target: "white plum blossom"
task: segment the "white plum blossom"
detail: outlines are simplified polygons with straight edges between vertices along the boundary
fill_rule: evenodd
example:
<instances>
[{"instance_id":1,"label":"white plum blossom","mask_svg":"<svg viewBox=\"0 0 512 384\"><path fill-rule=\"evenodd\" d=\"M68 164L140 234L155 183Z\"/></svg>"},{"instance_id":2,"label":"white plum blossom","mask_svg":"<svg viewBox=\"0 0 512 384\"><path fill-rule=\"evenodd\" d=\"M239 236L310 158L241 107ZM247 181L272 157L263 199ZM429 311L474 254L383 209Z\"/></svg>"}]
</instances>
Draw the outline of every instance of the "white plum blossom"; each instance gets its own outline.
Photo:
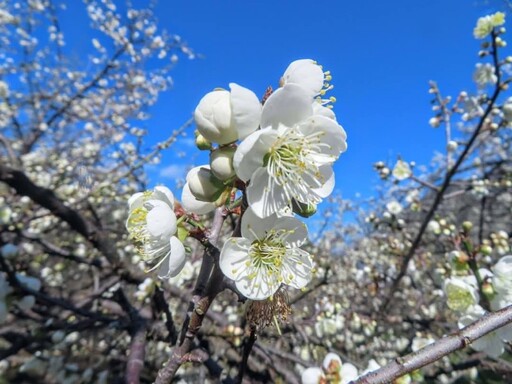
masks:
<instances>
[{"instance_id":1,"label":"white plum blossom","mask_svg":"<svg viewBox=\"0 0 512 384\"><path fill-rule=\"evenodd\" d=\"M395 200L392 201L386 204L386 208L388 212L394 215L397 215L401 213L403 209L402 205L397 201Z\"/></svg>"},{"instance_id":2,"label":"white plum blossom","mask_svg":"<svg viewBox=\"0 0 512 384\"><path fill-rule=\"evenodd\" d=\"M476 340L470 345L474 350L484 352L490 356L495 358L500 356L504 351L504 342L508 342L512 341L512 324L509 324L501 328L500 328L493 332L489 333L482 337ZM482 318L487 312L479 305L475 305L468 310L465 315L460 318L458 324L459 328L465 327Z\"/></svg>"},{"instance_id":3,"label":"white plum blossom","mask_svg":"<svg viewBox=\"0 0 512 384\"><path fill-rule=\"evenodd\" d=\"M471 120L472 119L477 118L483 115L484 111L477 98L475 97L471 97L467 98L464 104L464 112L462 116L462 120L467 121Z\"/></svg>"},{"instance_id":4,"label":"white plum blossom","mask_svg":"<svg viewBox=\"0 0 512 384\"><path fill-rule=\"evenodd\" d=\"M230 83L231 92L224 90L217 90L210 92L203 97L196 108L194 113L194 117L199 133L208 140L220 144L225 144L234 142L238 139L243 139L256 130L260 122L260 118L262 106L256 95L248 89L234 83Z\"/></svg>"},{"instance_id":5,"label":"white plum blossom","mask_svg":"<svg viewBox=\"0 0 512 384\"><path fill-rule=\"evenodd\" d=\"M464 312L474 305L478 304L479 298L478 288L475 276L470 276L458 277L454 276L445 280L444 289L447 299L447 304L449 308L455 311Z\"/></svg>"},{"instance_id":6,"label":"white plum blossom","mask_svg":"<svg viewBox=\"0 0 512 384\"><path fill-rule=\"evenodd\" d=\"M475 73L474 71L473 79L478 86L482 88L488 85L492 85L496 83L498 79L493 65L489 63L481 64L483 63L477 63Z\"/></svg>"},{"instance_id":7,"label":"white plum blossom","mask_svg":"<svg viewBox=\"0 0 512 384\"><path fill-rule=\"evenodd\" d=\"M508 255L503 257L491 268L493 272L492 280L492 284L496 294L491 302L492 310L498 310L512 304L512 255Z\"/></svg>"},{"instance_id":8,"label":"white plum blossom","mask_svg":"<svg viewBox=\"0 0 512 384\"><path fill-rule=\"evenodd\" d=\"M509 97L505 102L502 107L502 111L504 119L510 127L511 123L512 125L512 97Z\"/></svg>"},{"instance_id":9,"label":"white plum blossom","mask_svg":"<svg viewBox=\"0 0 512 384\"><path fill-rule=\"evenodd\" d=\"M185 262L185 249L182 243L175 235L177 231L177 220L174 211L174 196L168 188L158 185L153 191L140 192L131 196L128 202L129 206L129 216L126 223L126 227L132 239L136 242L138 251L145 262L151 265L150 271L157 269L159 278L167 278L176 276L181 270Z\"/></svg>"},{"instance_id":10,"label":"white plum blossom","mask_svg":"<svg viewBox=\"0 0 512 384\"><path fill-rule=\"evenodd\" d=\"M412 175L412 172L410 167L408 163L402 160L398 160L393 169L392 173L395 178L400 181L404 180L408 178Z\"/></svg>"},{"instance_id":11,"label":"white plum blossom","mask_svg":"<svg viewBox=\"0 0 512 384\"><path fill-rule=\"evenodd\" d=\"M334 178L332 164L347 147L345 131L336 121L322 115L314 115L311 96L300 85L286 84L271 95L263 107L261 118L261 130L256 131L244 140L236 150L233 161L237 176L244 182L250 181L247 191L247 197L249 204L260 217L266 217L291 205L293 200L308 205L315 205L330 194L334 187Z\"/></svg>"},{"instance_id":12,"label":"white plum blossom","mask_svg":"<svg viewBox=\"0 0 512 384\"><path fill-rule=\"evenodd\" d=\"M489 35L495 27L505 24L505 14L502 12L496 12L495 14L482 17L479 18L473 32L474 33L474 37L478 39L482 39Z\"/></svg>"},{"instance_id":13,"label":"white plum blossom","mask_svg":"<svg viewBox=\"0 0 512 384\"><path fill-rule=\"evenodd\" d=\"M302 384L313 384L328 383L347 384L359 377L357 368L353 364L347 363L343 363L340 357L334 353L328 353L323 360L322 367L314 367L308 368L302 372L301 379Z\"/></svg>"},{"instance_id":14,"label":"white plum blossom","mask_svg":"<svg viewBox=\"0 0 512 384\"><path fill-rule=\"evenodd\" d=\"M306 369L302 372L301 379L301 383L304 384L320 384L321 382L325 377L323 372L321 368L319 367L311 367Z\"/></svg>"},{"instance_id":15,"label":"white plum blossom","mask_svg":"<svg viewBox=\"0 0 512 384\"><path fill-rule=\"evenodd\" d=\"M279 217L275 214L263 219L258 217L252 209L248 208L242 217L241 230L241 237L231 237L225 243L221 251L219 264L222 271L227 277L235 281L236 288L246 297L253 300L262 300L271 296L284 284L300 289L306 285L311 279L311 271L313 267L312 258L309 253L299 248L305 241L307 237L307 230L305 224L291 216L283 216Z\"/></svg>"}]
</instances>

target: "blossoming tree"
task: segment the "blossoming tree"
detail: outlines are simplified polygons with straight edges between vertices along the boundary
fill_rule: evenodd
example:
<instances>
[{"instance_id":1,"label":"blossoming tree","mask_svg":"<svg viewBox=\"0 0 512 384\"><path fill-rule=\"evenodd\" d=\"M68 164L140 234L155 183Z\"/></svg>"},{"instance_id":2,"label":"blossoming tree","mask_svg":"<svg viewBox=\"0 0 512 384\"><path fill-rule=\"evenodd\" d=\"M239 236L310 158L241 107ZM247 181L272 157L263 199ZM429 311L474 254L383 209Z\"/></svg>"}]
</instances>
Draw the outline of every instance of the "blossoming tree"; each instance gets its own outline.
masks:
<instances>
[{"instance_id":1,"label":"blossoming tree","mask_svg":"<svg viewBox=\"0 0 512 384\"><path fill-rule=\"evenodd\" d=\"M0 72L0 379L8 382L125 383L156 382L287 382L291 383L482 382L511 380L512 265L511 234L512 169L511 152L512 100L506 96L510 80L510 57L503 58L505 17L501 12L478 19L473 35L483 43L474 77L475 92L463 91L453 100L442 95L437 83L430 83L434 114L429 125L444 128L447 146L427 169L401 157L393 164L378 162L374 166L384 183L380 198L357 205L334 196L333 165L347 148L347 135L335 115L330 72L311 59L294 59L262 97L235 82L208 93L200 101L194 113L196 149L209 152L209 163L190 169L179 197L162 184L148 190L143 168L178 139L186 124L148 154L143 149L145 110L169 84L168 72L179 55L194 56L179 37L158 31L150 9L119 8L109 0L85 2L93 27L103 34L91 42L97 53L88 59L94 71L81 69L66 60L65 39L58 23L60 12L50 0L0 3L0 40L6 47ZM308 233L307 225L320 216L319 233ZM344 223L343 215L352 210L361 220Z\"/></svg>"}]
</instances>

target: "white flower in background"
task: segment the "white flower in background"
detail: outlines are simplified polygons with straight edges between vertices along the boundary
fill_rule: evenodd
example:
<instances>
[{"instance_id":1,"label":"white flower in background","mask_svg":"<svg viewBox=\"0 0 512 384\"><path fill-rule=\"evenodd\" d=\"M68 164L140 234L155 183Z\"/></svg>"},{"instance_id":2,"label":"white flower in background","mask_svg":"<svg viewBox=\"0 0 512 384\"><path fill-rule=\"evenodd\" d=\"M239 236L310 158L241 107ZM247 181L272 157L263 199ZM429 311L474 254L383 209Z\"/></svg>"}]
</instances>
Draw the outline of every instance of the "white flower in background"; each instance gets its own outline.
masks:
<instances>
[{"instance_id":1,"label":"white flower in background","mask_svg":"<svg viewBox=\"0 0 512 384\"><path fill-rule=\"evenodd\" d=\"M449 140L447 144L447 151L450 152L455 152L458 147L458 143L456 141L452 140Z\"/></svg>"},{"instance_id":2,"label":"white flower in background","mask_svg":"<svg viewBox=\"0 0 512 384\"><path fill-rule=\"evenodd\" d=\"M395 178L400 181L401 181L408 178L412 175L412 172L410 167L408 163L402 160L398 160L393 169L392 173Z\"/></svg>"},{"instance_id":3,"label":"white flower in background","mask_svg":"<svg viewBox=\"0 0 512 384\"><path fill-rule=\"evenodd\" d=\"M128 202L129 206L129 216L126 223L126 227L132 239L136 242L138 251L144 261L152 265L150 271L159 268L158 275L161 279L176 276L181 270L185 262L185 249L180 240L175 236L177 229L177 222L174 210L174 196L168 188L158 185L153 191L147 191L143 193L137 193L131 196Z\"/></svg>"},{"instance_id":4,"label":"white flower in background","mask_svg":"<svg viewBox=\"0 0 512 384\"><path fill-rule=\"evenodd\" d=\"M474 37L478 39L482 39L489 35L492 32L493 28L505 24L505 14L502 12L497 12L497 13L479 18L473 32L474 33Z\"/></svg>"},{"instance_id":5,"label":"white flower in background","mask_svg":"<svg viewBox=\"0 0 512 384\"><path fill-rule=\"evenodd\" d=\"M323 372L321 368L319 367L311 367L306 369L302 372L301 379L302 384L320 384L321 382L325 382L325 377Z\"/></svg>"},{"instance_id":6,"label":"white flower in background","mask_svg":"<svg viewBox=\"0 0 512 384\"><path fill-rule=\"evenodd\" d=\"M260 122L260 118L262 106L256 95L251 91L234 83L230 83L231 92L224 90L217 90L210 92L203 97L196 108L194 113L194 117L198 131L208 140L220 144L227 144L246 137L257 129Z\"/></svg>"},{"instance_id":7,"label":"white flower in background","mask_svg":"<svg viewBox=\"0 0 512 384\"><path fill-rule=\"evenodd\" d=\"M156 285L153 279L148 277L142 283L138 285L137 290L135 293L136 300L143 301L153 293Z\"/></svg>"},{"instance_id":8,"label":"white flower in background","mask_svg":"<svg viewBox=\"0 0 512 384\"><path fill-rule=\"evenodd\" d=\"M398 201L394 200L386 204L386 208L388 212L394 215L397 215L402 212L403 208L401 204Z\"/></svg>"},{"instance_id":9,"label":"white flower in background","mask_svg":"<svg viewBox=\"0 0 512 384\"><path fill-rule=\"evenodd\" d=\"M262 110L261 125L262 129L255 132L245 139L236 150L233 161L237 176L243 181L251 181L247 190L248 203L260 217L266 217L282 210L292 204L292 199L307 205L315 205L332 192L334 185L333 163L346 148L346 135L342 127L332 119L321 115L314 115L311 97L303 88L295 84L287 84L270 95Z\"/></svg>"},{"instance_id":10,"label":"white flower in background","mask_svg":"<svg viewBox=\"0 0 512 384\"><path fill-rule=\"evenodd\" d=\"M12 210L8 207L7 206L3 206L1 207L0 208L0 224L8 224L10 223L12 214Z\"/></svg>"},{"instance_id":11,"label":"white flower in background","mask_svg":"<svg viewBox=\"0 0 512 384\"><path fill-rule=\"evenodd\" d=\"M220 268L227 277L235 281L236 286L244 296L253 300L262 300L271 296L277 291L282 283L299 289L305 286L311 279L312 259L309 253L299 248L305 241L307 237L307 229L303 223L291 216L285 216L279 217L275 214L263 219L259 218L249 207L242 216L241 231L242 237L232 237L225 242L220 255Z\"/></svg>"},{"instance_id":12,"label":"white flower in background","mask_svg":"<svg viewBox=\"0 0 512 384\"><path fill-rule=\"evenodd\" d=\"M474 118L476 118L481 117L484 113L484 111L480 104L479 100L475 97L470 97L468 98L467 98L464 104L464 112L461 117L463 121L468 121Z\"/></svg>"},{"instance_id":13,"label":"white flower in background","mask_svg":"<svg viewBox=\"0 0 512 384\"><path fill-rule=\"evenodd\" d=\"M0 98L4 98L8 97L9 93L9 88L7 83L3 81L0 80Z\"/></svg>"},{"instance_id":14,"label":"white flower in background","mask_svg":"<svg viewBox=\"0 0 512 384\"><path fill-rule=\"evenodd\" d=\"M473 276L455 277L455 276L445 280L444 287L444 291L446 295L448 307L455 311L463 312L467 310L471 307L478 304L479 300L479 296L476 278Z\"/></svg>"},{"instance_id":15,"label":"white flower in background","mask_svg":"<svg viewBox=\"0 0 512 384\"><path fill-rule=\"evenodd\" d=\"M441 230L442 230L440 223L436 220L431 220L427 225L427 230L437 235L441 234Z\"/></svg>"},{"instance_id":16,"label":"white flower in background","mask_svg":"<svg viewBox=\"0 0 512 384\"><path fill-rule=\"evenodd\" d=\"M358 372L356 367L349 363L343 363L340 357L334 353L328 353L325 357L322 364L322 368L318 367L307 368L301 375L301 380L302 384L314 384L327 383L346 384L358 378Z\"/></svg>"},{"instance_id":17,"label":"white flower in background","mask_svg":"<svg viewBox=\"0 0 512 384\"><path fill-rule=\"evenodd\" d=\"M509 127L512 123L512 97L509 97L505 102L502 107L503 116L504 120L508 123Z\"/></svg>"},{"instance_id":18,"label":"white flower in background","mask_svg":"<svg viewBox=\"0 0 512 384\"><path fill-rule=\"evenodd\" d=\"M489 63L481 64L483 63L476 63L476 69L473 75L473 79L478 86L482 88L488 85L492 85L496 83L498 79L493 65Z\"/></svg>"},{"instance_id":19,"label":"white flower in background","mask_svg":"<svg viewBox=\"0 0 512 384\"><path fill-rule=\"evenodd\" d=\"M495 358L500 356L504 351L504 342L508 342L512 341L512 324L509 324L476 340L470 345L474 350L484 352L490 356ZM477 304L469 309L465 315L461 317L458 323L459 328L463 328L482 318L487 312Z\"/></svg>"},{"instance_id":20,"label":"white flower in background","mask_svg":"<svg viewBox=\"0 0 512 384\"><path fill-rule=\"evenodd\" d=\"M491 268L493 273L492 280L492 284L496 294L491 303L492 309L497 310L509 305L512 304L512 255L508 255L503 257Z\"/></svg>"}]
</instances>

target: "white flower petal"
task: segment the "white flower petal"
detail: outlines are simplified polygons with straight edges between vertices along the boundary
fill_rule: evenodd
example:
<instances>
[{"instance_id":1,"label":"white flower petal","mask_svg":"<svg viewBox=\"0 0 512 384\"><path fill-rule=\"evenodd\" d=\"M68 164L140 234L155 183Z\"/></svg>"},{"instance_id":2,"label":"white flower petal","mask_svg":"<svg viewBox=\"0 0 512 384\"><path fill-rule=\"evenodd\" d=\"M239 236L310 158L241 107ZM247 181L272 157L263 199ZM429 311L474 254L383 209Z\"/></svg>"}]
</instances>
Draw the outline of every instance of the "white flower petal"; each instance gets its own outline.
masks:
<instances>
[{"instance_id":1,"label":"white flower petal","mask_svg":"<svg viewBox=\"0 0 512 384\"><path fill-rule=\"evenodd\" d=\"M231 98L232 120L238 132L238 138L242 140L245 138L257 129L260 123L262 106L257 96L250 90L235 83L231 83L229 84L231 91Z\"/></svg>"},{"instance_id":2,"label":"white flower petal","mask_svg":"<svg viewBox=\"0 0 512 384\"><path fill-rule=\"evenodd\" d=\"M143 196L145 195L142 192L138 192L134 194L128 199L129 212L130 210L130 212L137 208L140 208L143 204L144 200Z\"/></svg>"},{"instance_id":3,"label":"white flower petal","mask_svg":"<svg viewBox=\"0 0 512 384\"><path fill-rule=\"evenodd\" d=\"M163 186L156 186L153 193L151 198L154 199L160 200L166 202L173 210L174 206L174 196L172 192L167 187Z\"/></svg>"},{"instance_id":4,"label":"white flower petal","mask_svg":"<svg viewBox=\"0 0 512 384\"><path fill-rule=\"evenodd\" d=\"M286 244L292 247L300 247L307 239L308 232L306 226L303 222L299 220L294 217L288 216L281 216L274 221L273 228L276 231L283 230L288 233L288 234L285 240Z\"/></svg>"},{"instance_id":5,"label":"white flower petal","mask_svg":"<svg viewBox=\"0 0 512 384\"><path fill-rule=\"evenodd\" d=\"M216 207L214 203L204 202L197 200L190 190L188 183L185 183L182 191L181 202L186 211L193 213L200 214L205 214L213 211Z\"/></svg>"},{"instance_id":6,"label":"white flower petal","mask_svg":"<svg viewBox=\"0 0 512 384\"><path fill-rule=\"evenodd\" d=\"M323 87L324 83L324 74L322 68L314 61L310 59L301 59L295 61L290 64L283 75L282 80L283 84L287 84L294 83L301 86L310 93L311 97L317 95Z\"/></svg>"},{"instance_id":7,"label":"white flower petal","mask_svg":"<svg viewBox=\"0 0 512 384\"><path fill-rule=\"evenodd\" d=\"M501 258L492 268L494 275L492 280L494 288L496 289L496 291L502 294L512 296L512 255L508 255Z\"/></svg>"},{"instance_id":8,"label":"white flower petal","mask_svg":"<svg viewBox=\"0 0 512 384\"><path fill-rule=\"evenodd\" d=\"M224 244L223 248L222 248L219 260L219 265L225 276L235 281L239 279L246 267L246 263L249 259L249 249L251 245L250 241L244 238L229 238Z\"/></svg>"},{"instance_id":9,"label":"white flower petal","mask_svg":"<svg viewBox=\"0 0 512 384\"><path fill-rule=\"evenodd\" d=\"M357 379L359 375L358 376L358 371L356 367L350 363L346 363L341 366L341 372L342 384L347 384L353 380Z\"/></svg>"},{"instance_id":10,"label":"white flower petal","mask_svg":"<svg viewBox=\"0 0 512 384\"><path fill-rule=\"evenodd\" d=\"M275 224L277 219L277 215L273 214L265 218L260 218L254 211L250 205L249 207L244 213L242 218L241 229L241 233L243 237L251 241L262 239L265 237L268 230L273 228Z\"/></svg>"},{"instance_id":11,"label":"white flower petal","mask_svg":"<svg viewBox=\"0 0 512 384\"><path fill-rule=\"evenodd\" d=\"M333 362L338 364L341 368L342 362L342 361L340 357L336 354L331 352L332 353L328 353L324 358L322 365L325 371L329 371L330 366Z\"/></svg>"},{"instance_id":12,"label":"white flower petal","mask_svg":"<svg viewBox=\"0 0 512 384\"><path fill-rule=\"evenodd\" d=\"M313 108L311 95L301 87L295 84L287 84L275 91L266 101L262 109L261 124L262 128L271 127L276 130L281 124L285 126L290 127L312 115Z\"/></svg>"},{"instance_id":13,"label":"white flower petal","mask_svg":"<svg viewBox=\"0 0 512 384\"><path fill-rule=\"evenodd\" d=\"M238 177L244 182L248 181L256 170L263 166L264 158L277 138L278 133L270 128L268 129L258 130L247 137L237 148L233 158L233 166Z\"/></svg>"},{"instance_id":14,"label":"white flower petal","mask_svg":"<svg viewBox=\"0 0 512 384\"><path fill-rule=\"evenodd\" d=\"M315 194L322 198L329 196L332 192L334 188L335 184L335 180L334 173L330 165L325 165L318 168L321 175L321 180L325 180L324 184L321 187L312 189Z\"/></svg>"},{"instance_id":15,"label":"white flower petal","mask_svg":"<svg viewBox=\"0 0 512 384\"><path fill-rule=\"evenodd\" d=\"M300 132L307 136L321 131L320 141L323 145L321 155L332 157L330 160L332 162L343 152L347 149L347 145L346 140L347 136L342 126L335 121L324 116L318 115L313 115L298 124Z\"/></svg>"},{"instance_id":16,"label":"white flower petal","mask_svg":"<svg viewBox=\"0 0 512 384\"><path fill-rule=\"evenodd\" d=\"M308 252L298 248L293 248L291 249L287 249L285 258L283 258L281 274L285 283L297 289L300 289L304 287L311 281L312 275L313 263L311 257Z\"/></svg>"},{"instance_id":17,"label":"white flower petal","mask_svg":"<svg viewBox=\"0 0 512 384\"><path fill-rule=\"evenodd\" d=\"M264 268L259 268L255 270L256 275L250 277L244 274L243 278L240 278L235 282L236 286L243 295L252 300L263 300L273 295L277 291L281 284L281 283L275 274L268 274Z\"/></svg>"},{"instance_id":18,"label":"white flower petal","mask_svg":"<svg viewBox=\"0 0 512 384\"><path fill-rule=\"evenodd\" d=\"M336 117L334 111L330 108L323 106L320 101L315 100L313 103L313 115L321 115L328 118L333 120L336 121Z\"/></svg>"},{"instance_id":19,"label":"white flower petal","mask_svg":"<svg viewBox=\"0 0 512 384\"><path fill-rule=\"evenodd\" d=\"M286 206L290 205L290 200L286 195L285 190L279 185L270 176L265 168L259 168L253 175L247 191L247 196L248 202L258 217L266 217L283 210Z\"/></svg>"},{"instance_id":20,"label":"white flower petal","mask_svg":"<svg viewBox=\"0 0 512 384\"><path fill-rule=\"evenodd\" d=\"M321 379L323 378L323 373L321 369L317 367L313 367L305 369L302 373L301 378L301 380L302 384L319 384Z\"/></svg>"},{"instance_id":21,"label":"white flower petal","mask_svg":"<svg viewBox=\"0 0 512 384\"><path fill-rule=\"evenodd\" d=\"M177 276L180 273L184 266L186 261L185 256L186 252L184 246L180 240L176 237L172 236L170 240L170 252L161 263L158 274L158 277L162 279L166 279Z\"/></svg>"},{"instance_id":22,"label":"white flower petal","mask_svg":"<svg viewBox=\"0 0 512 384\"><path fill-rule=\"evenodd\" d=\"M165 236L171 236L177 231L176 217L170 206L162 201L158 200L150 200L145 203L150 207L146 219L148 233L152 236L159 238Z\"/></svg>"}]
</instances>

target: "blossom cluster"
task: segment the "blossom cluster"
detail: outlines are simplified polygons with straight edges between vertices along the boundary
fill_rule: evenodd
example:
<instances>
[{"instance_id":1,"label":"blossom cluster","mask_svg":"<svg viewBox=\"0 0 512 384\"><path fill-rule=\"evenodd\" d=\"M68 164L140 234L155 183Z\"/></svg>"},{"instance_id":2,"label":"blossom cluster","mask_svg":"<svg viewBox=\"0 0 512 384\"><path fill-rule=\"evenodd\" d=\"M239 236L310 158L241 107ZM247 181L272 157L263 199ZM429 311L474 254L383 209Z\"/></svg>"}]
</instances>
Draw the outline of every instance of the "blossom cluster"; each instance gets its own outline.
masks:
<instances>
[{"instance_id":1,"label":"blossom cluster","mask_svg":"<svg viewBox=\"0 0 512 384\"><path fill-rule=\"evenodd\" d=\"M478 278L473 274L455 275L445 281L444 288L448 307L459 314L459 328L463 328L484 316L488 312L480 305L483 294L490 305L490 310L496 311L512 304L512 255L508 255L501 258L490 270L482 268L477 271ZM504 353L504 343L512 341L512 325L508 325L482 337L470 345L475 350L484 352L493 357L497 357ZM460 262L462 258L459 253L454 256L455 262Z\"/></svg>"},{"instance_id":2,"label":"blossom cluster","mask_svg":"<svg viewBox=\"0 0 512 384\"><path fill-rule=\"evenodd\" d=\"M219 266L225 275L234 281L237 289L247 298L261 300L271 297L283 284L302 289L311 279L314 261L309 253L299 248L307 239L307 228L293 213L306 217L315 213L317 204L332 193L334 186L333 162L347 149L346 134L331 108L335 98L326 98L326 92L332 89L331 75L313 60L303 59L292 62L281 77L279 88L273 92L268 91L262 102L251 90L234 83L229 84L229 90L217 89L206 94L195 109L194 117L197 128L196 141L198 149L210 151L210 163L189 170L183 190L181 203L185 211L184 216L194 214L206 214L221 206L232 207L242 205L241 236L231 237L225 242L220 254ZM175 277L181 270L185 261L184 247L175 235L178 228L173 206L175 198L166 187L158 187L154 191L134 194L129 202L130 214L126 226L142 257L154 269L159 268L159 278Z\"/></svg>"}]
</instances>

